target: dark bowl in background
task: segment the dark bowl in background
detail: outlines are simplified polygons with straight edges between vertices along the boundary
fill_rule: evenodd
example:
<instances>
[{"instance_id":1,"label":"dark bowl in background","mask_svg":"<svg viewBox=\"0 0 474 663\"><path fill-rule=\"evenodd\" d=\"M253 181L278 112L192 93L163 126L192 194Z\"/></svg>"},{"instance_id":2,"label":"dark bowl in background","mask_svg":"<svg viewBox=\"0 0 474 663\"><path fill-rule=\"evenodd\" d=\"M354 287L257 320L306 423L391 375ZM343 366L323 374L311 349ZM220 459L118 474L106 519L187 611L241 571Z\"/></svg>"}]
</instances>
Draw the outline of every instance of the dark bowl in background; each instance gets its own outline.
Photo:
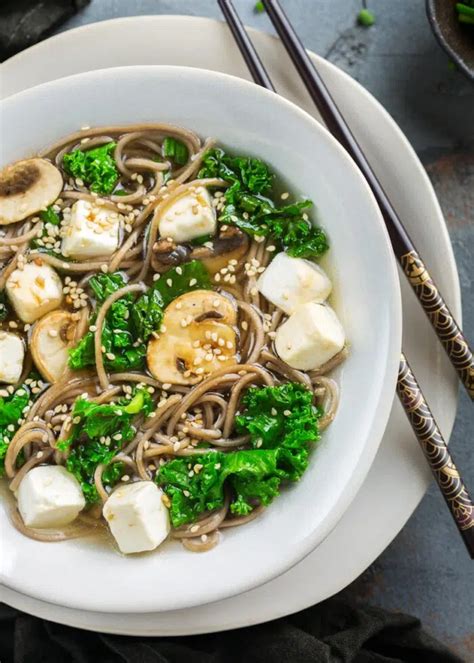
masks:
<instances>
[{"instance_id":1,"label":"dark bowl in background","mask_svg":"<svg viewBox=\"0 0 474 663\"><path fill-rule=\"evenodd\" d=\"M455 0L426 0L426 8L428 17L433 31L438 41L459 69L474 81L474 25L469 25L461 24L458 20L455 8Z\"/></svg>"}]
</instances>

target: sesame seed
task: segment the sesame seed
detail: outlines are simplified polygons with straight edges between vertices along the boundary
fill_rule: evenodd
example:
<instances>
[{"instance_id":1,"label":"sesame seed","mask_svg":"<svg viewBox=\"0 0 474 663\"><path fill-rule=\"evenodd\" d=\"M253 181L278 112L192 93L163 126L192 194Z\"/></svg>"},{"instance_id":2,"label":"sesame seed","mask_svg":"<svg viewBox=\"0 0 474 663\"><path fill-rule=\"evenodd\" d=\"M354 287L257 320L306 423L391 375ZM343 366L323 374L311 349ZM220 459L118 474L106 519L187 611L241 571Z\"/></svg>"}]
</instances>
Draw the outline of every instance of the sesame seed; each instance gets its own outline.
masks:
<instances>
[{"instance_id":1,"label":"sesame seed","mask_svg":"<svg viewBox=\"0 0 474 663\"><path fill-rule=\"evenodd\" d=\"M182 275L182 269L179 265L177 268L176 266L176 270L177 274Z\"/></svg>"},{"instance_id":2,"label":"sesame seed","mask_svg":"<svg viewBox=\"0 0 474 663\"><path fill-rule=\"evenodd\" d=\"M191 287L192 287L197 284L197 279L194 278L190 280L189 285Z\"/></svg>"},{"instance_id":3,"label":"sesame seed","mask_svg":"<svg viewBox=\"0 0 474 663\"><path fill-rule=\"evenodd\" d=\"M165 390L167 390L171 388L171 383L163 383L162 388Z\"/></svg>"},{"instance_id":4,"label":"sesame seed","mask_svg":"<svg viewBox=\"0 0 474 663\"><path fill-rule=\"evenodd\" d=\"M170 287L172 287L172 279L167 279L166 282L166 284Z\"/></svg>"},{"instance_id":5,"label":"sesame seed","mask_svg":"<svg viewBox=\"0 0 474 663\"><path fill-rule=\"evenodd\" d=\"M248 323L246 321L242 321L241 325L243 330L245 331L248 330Z\"/></svg>"},{"instance_id":6,"label":"sesame seed","mask_svg":"<svg viewBox=\"0 0 474 663\"><path fill-rule=\"evenodd\" d=\"M153 276L153 281L158 281L160 279L161 275L162 274L156 273Z\"/></svg>"},{"instance_id":7,"label":"sesame seed","mask_svg":"<svg viewBox=\"0 0 474 663\"><path fill-rule=\"evenodd\" d=\"M58 336L58 334L57 330L53 329L50 329L48 333L49 333L49 336L53 337L53 338Z\"/></svg>"},{"instance_id":8,"label":"sesame seed","mask_svg":"<svg viewBox=\"0 0 474 663\"><path fill-rule=\"evenodd\" d=\"M198 531L200 527L200 526L196 524L197 525L193 525L190 529L190 532L194 533Z\"/></svg>"},{"instance_id":9,"label":"sesame seed","mask_svg":"<svg viewBox=\"0 0 474 663\"><path fill-rule=\"evenodd\" d=\"M277 249L276 248L274 245L270 245L266 247L266 251L269 252L273 252Z\"/></svg>"},{"instance_id":10,"label":"sesame seed","mask_svg":"<svg viewBox=\"0 0 474 663\"><path fill-rule=\"evenodd\" d=\"M259 448L262 446L263 442L262 438L259 438L256 442L256 447Z\"/></svg>"},{"instance_id":11,"label":"sesame seed","mask_svg":"<svg viewBox=\"0 0 474 663\"><path fill-rule=\"evenodd\" d=\"M129 481L130 477L130 476L126 474L122 476L121 479L122 482L126 482Z\"/></svg>"},{"instance_id":12,"label":"sesame seed","mask_svg":"<svg viewBox=\"0 0 474 663\"><path fill-rule=\"evenodd\" d=\"M285 192L281 194L281 199L284 200L288 199L288 198L290 194L287 192Z\"/></svg>"},{"instance_id":13,"label":"sesame seed","mask_svg":"<svg viewBox=\"0 0 474 663\"><path fill-rule=\"evenodd\" d=\"M291 416L291 411L289 410L284 410L283 413L284 416L287 417Z\"/></svg>"}]
</instances>

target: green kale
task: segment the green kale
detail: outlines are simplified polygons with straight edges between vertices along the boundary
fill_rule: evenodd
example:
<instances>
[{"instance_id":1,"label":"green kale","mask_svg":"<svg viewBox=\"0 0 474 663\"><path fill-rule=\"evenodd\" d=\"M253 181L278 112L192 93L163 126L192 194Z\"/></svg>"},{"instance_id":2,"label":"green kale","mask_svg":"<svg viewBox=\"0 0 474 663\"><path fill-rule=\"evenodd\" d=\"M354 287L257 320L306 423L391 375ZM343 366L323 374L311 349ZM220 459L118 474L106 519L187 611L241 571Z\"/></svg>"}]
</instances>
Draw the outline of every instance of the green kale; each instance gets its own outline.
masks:
<instances>
[{"instance_id":1,"label":"green kale","mask_svg":"<svg viewBox=\"0 0 474 663\"><path fill-rule=\"evenodd\" d=\"M113 303L108 311L104 322L102 334L102 345L105 349L104 358L105 369L112 371L139 370L144 368L146 351L146 345L136 337L132 322L132 312L134 304L134 298L132 294L128 294ZM113 274L107 274L99 273L90 279L89 285L94 294L99 305L103 303L112 293L126 285L124 277L118 272ZM75 347L69 351L69 366L75 371L95 364L94 334L88 331ZM91 322L95 322L95 316Z\"/></svg>"},{"instance_id":2,"label":"green kale","mask_svg":"<svg viewBox=\"0 0 474 663\"><path fill-rule=\"evenodd\" d=\"M153 409L153 402L147 389L137 387L131 400L121 399L115 404L97 404L83 398L76 399L72 413L74 422L70 435L58 445L62 450L71 449L65 467L78 479L87 502L92 504L99 499L94 483L94 472L99 464L108 465L121 448L134 437L136 430L132 424L134 417L139 414L147 416ZM118 463L104 469L103 484L113 486L123 474L123 463Z\"/></svg>"},{"instance_id":3,"label":"green kale","mask_svg":"<svg viewBox=\"0 0 474 663\"><path fill-rule=\"evenodd\" d=\"M200 261L194 260L175 268L171 268L164 273L159 280L154 282L152 287L138 299L132 309L132 322L136 336L145 342L154 331L158 330L161 324L164 310L174 299L187 292L198 289L209 289L211 285L209 274L204 266Z\"/></svg>"},{"instance_id":4,"label":"green kale","mask_svg":"<svg viewBox=\"0 0 474 663\"><path fill-rule=\"evenodd\" d=\"M235 225L248 234L254 236L266 236L272 238L278 246L283 248L292 256L314 259L320 257L328 248L328 241L324 231L310 223L305 211L313 205L308 199L280 207L276 206L271 197L274 176L265 163L258 159L247 157L233 157L228 155L221 149L215 148L207 152L198 177L223 179L230 184L224 193L225 205L219 217L220 222Z\"/></svg>"},{"instance_id":5,"label":"green kale","mask_svg":"<svg viewBox=\"0 0 474 663\"><path fill-rule=\"evenodd\" d=\"M211 285L209 274L201 262L192 261L179 267L170 269L143 294L136 301L130 293L112 304L105 318L102 334L102 345L105 349L104 364L106 369L112 371L139 370L144 368L146 352L146 342L153 331L159 329L166 306L177 297L189 291L197 289L209 289ZM99 306L113 293L126 285L125 279L120 272L112 274L97 274L89 280L89 284ZM90 330L69 353L69 366L75 371L95 364L94 335Z\"/></svg>"},{"instance_id":6,"label":"green kale","mask_svg":"<svg viewBox=\"0 0 474 663\"><path fill-rule=\"evenodd\" d=\"M162 155L165 159L169 159L177 165L183 165L187 163L189 156L189 152L187 146L181 141L172 137L166 137L163 142L162 147Z\"/></svg>"},{"instance_id":7,"label":"green kale","mask_svg":"<svg viewBox=\"0 0 474 663\"><path fill-rule=\"evenodd\" d=\"M297 383L288 383L276 387L250 388L242 400L243 413L236 418L238 432L250 434L253 449L226 453L212 452L193 458L192 464L186 459L175 459L164 465L157 474L156 480L164 489L171 501L170 516L175 527L195 520L204 512L220 508L224 502L224 484L231 491L232 497L230 508L235 515L248 515L257 504L268 505L279 492L281 481L297 481L308 467L309 448L308 443L319 441L318 422L320 411L312 405L313 394L306 387ZM191 470L197 464L203 466L197 473Z\"/></svg>"},{"instance_id":8,"label":"green kale","mask_svg":"<svg viewBox=\"0 0 474 663\"><path fill-rule=\"evenodd\" d=\"M0 321L4 320L8 317L9 313L9 308L7 300L6 293L3 289L1 292L0 290Z\"/></svg>"},{"instance_id":9,"label":"green kale","mask_svg":"<svg viewBox=\"0 0 474 663\"><path fill-rule=\"evenodd\" d=\"M26 384L22 384L10 394L5 390L2 392L9 395L0 396L0 477L4 472L4 461L8 448L10 442L19 427L19 422L24 416L24 410L29 405L31 398L31 393L29 388Z\"/></svg>"},{"instance_id":10,"label":"green kale","mask_svg":"<svg viewBox=\"0 0 474 663\"><path fill-rule=\"evenodd\" d=\"M113 155L116 146L116 142L110 142L102 146L89 150L77 149L64 155L63 160L63 166L66 172L73 177L81 179L93 192L106 195L112 193L118 181L119 175Z\"/></svg>"}]
</instances>

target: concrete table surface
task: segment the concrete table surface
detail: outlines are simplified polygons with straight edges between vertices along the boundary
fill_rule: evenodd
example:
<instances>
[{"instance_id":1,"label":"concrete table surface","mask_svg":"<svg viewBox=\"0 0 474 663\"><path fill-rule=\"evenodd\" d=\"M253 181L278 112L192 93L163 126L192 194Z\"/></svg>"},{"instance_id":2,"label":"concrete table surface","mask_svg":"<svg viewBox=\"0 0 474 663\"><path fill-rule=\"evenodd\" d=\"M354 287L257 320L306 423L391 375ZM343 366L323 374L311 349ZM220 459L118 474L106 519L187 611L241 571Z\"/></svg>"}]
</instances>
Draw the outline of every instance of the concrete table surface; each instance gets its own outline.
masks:
<instances>
[{"instance_id":1,"label":"concrete table surface","mask_svg":"<svg viewBox=\"0 0 474 663\"><path fill-rule=\"evenodd\" d=\"M369 29L355 26L355 18L361 7L361 0L283 0L284 6L307 47L326 57L361 82L390 112L412 143L425 166L437 192L446 218L457 261L463 294L464 328L474 337L474 86L450 67L447 57L433 37L426 18L423 0L368 0L377 18L376 25ZM474 562L470 561L436 487L433 485L404 529L375 563L345 591L352 596L389 609L408 612L418 616L432 633L448 644L467 660L474 661ZM214 0L93 0L89 6L63 26L61 30L115 17L149 14L186 14L221 18L220 12ZM466 480L474 491L473 410L467 396L462 392L452 440L452 448ZM254 0L234 0L244 23L268 32L273 31L266 15L253 12Z\"/></svg>"}]
</instances>

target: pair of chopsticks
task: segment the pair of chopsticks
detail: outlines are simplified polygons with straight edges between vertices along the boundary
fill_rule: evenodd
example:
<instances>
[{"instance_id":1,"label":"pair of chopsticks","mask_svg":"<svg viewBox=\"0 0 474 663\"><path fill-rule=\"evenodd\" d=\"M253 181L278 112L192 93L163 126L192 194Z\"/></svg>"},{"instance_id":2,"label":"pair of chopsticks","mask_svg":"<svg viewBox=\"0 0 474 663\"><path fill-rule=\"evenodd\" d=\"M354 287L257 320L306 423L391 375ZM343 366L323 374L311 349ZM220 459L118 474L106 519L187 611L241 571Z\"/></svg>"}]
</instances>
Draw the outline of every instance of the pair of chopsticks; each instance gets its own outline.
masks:
<instances>
[{"instance_id":1,"label":"pair of chopsticks","mask_svg":"<svg viewBox=\"0 0 474 663\"><path fill-rule=\"evenodd\" d=\"M320 113L328 129L352 157L366 179L378 203L387 228L395 255L459 377L470 396L474 400L474 358L468 343L428 271L395 210L322 79L277 0L263 0L264 7L304 84ZM470 555L474 560L474 506L450 453L446 443L403 352L400 361L397 385L398 396ZM217 0L255 83L275 93L275 88L246 31L233 5L231 0Z\"/></svg>"}]
</instances>

